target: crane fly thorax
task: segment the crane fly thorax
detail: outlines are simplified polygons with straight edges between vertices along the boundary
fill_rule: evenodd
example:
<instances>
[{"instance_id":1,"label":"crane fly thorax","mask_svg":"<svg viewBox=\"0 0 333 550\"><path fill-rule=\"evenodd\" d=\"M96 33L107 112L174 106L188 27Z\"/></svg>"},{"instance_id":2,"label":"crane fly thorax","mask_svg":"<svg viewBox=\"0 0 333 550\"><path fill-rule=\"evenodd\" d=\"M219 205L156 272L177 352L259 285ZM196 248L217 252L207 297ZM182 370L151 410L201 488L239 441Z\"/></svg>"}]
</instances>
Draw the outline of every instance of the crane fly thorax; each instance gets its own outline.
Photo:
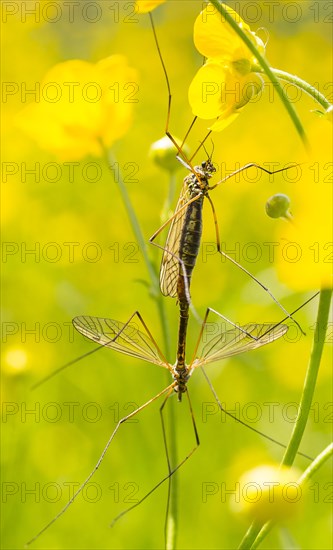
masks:
<instances>
[{"instance_id":1,"label":"crane fly thorax","mask_svg":"<svg viewBox=\"0 0 333 550\"><path fill-rule=\"evenodd\" d=\"M209 180L216 171L216 169L210 160L204 162L199 166L195 166L194 169L195 175L193 172L186 177L186 181L192 197L193 196L200 194L200 193L206 195L209 189Z\"/></svg>"},{"instance_id":2,"label":"crane fly thorax","mask_svg":"<svg viewBox=\"0 0 333 550\"><path fill-rule=\"evenodd\" d=\"M176 383L174 387L174 391L178 394L178 400L181 401L181 395L187 391L187 383L192 373L192 369L188 368L185 364L181 365L177 362L173 367L173 371L172 376Z\"/></svg>"}]
</instances>

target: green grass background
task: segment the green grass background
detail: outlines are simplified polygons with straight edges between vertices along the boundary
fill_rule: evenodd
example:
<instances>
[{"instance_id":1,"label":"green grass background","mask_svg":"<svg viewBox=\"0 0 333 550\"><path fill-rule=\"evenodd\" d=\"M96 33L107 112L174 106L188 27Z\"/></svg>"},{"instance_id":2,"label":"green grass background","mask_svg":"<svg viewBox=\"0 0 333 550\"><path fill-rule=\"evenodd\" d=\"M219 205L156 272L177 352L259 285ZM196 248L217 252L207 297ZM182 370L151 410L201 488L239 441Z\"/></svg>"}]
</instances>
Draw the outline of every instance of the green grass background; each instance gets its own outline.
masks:
<instances>
[{"instance_id":1,"label":"green grass background","mask_svg":"<svg viewBox=\"0 0 333 550\"><path fill-rule=\"evenodd\" d=\"M103 166L103 178L94 184L85 182L79 169L94 158L82 160L72 184L64 167L62 179L54 183L29 177L23 183L20 173L2 185L5 205L3 241L17 243L20 250L56 241L61 247L62 259L54 263L16 254L3 263L3 323L15 323L18 333L3 339L4 349L2 383L4 413L12 403L17 413L3 417L2 481L3 485L2 548L18 549L57 513L68 497L68 482L79 483L90 473L115 425L118 410L122 416L135 404L142 404L166 385L164 370L106 350L75 365L32 393L31 385L61 365L92 348L77 333L71 342L68 324L75 315L86 314L109 317L125 322L134 310L139 310L162 348L162 337L156 308L144 283L148 276L139 250L130 262L127 255L136 244L117 187ZM104 17L93 25L85 22L79 9L71 25L65 15L58 23L35 25L12 19L3 24L4 80L34 84L56 63L77 57L94 62L115 52L126 55L139 74L139 93L131 130L113 149L121 167L130 162L138 165L137 181L126 186L147 241L160 224L160 214L168 188L168 178L147 158L150 144L164 135L167 102L166 90L147 15L135 23L124 20L130 11L125 2L112 3L120 21L116 22L109 2L99 2ZM162 548L167 489L163 485L153 496L110 530L110 520L127 506L126 500L143 496L167 472L157 402L138 417L137 422L123 426L93 480L101 494L94 503L93 486L85 498L79 497L68 512L32 546L45 549ZM254 465L282 458L282 450L218 413L205 417L203 412L215 402L200 371L188 383L202 446L179 473L179 519L178 548L236 548L250 522L232 511L233 495L224 497L222 489L233 490L240 474ZM240 408L242 420L248 421L259 410L259 420L250 424L287 443L296 409L285 405L299 402L316 316L316 303L312 303L297 316L308 335L294 344L284 339L259 351L208 368L221 401L230 409ZM265 216L264 203L274 193L291 191L282 176L272 183L263 177L255 183L229 181L212 194L218 218L220 234L228 249L255 241L264 252L260 261L251 263L241 256L241 263L265 282L290 312L310 295L295 294L279 281L262 243L274 241L275 222ZM273 21L269 20L266 2L255 2L263 16L251 28L265 27L269 32L267 55L271 65L297 74L325 91L329 62L329 14L321 1L317 22L312 2L297 2L302 17L294 23L294 11L283 11L287 2L280 1ZM223 134L214 136L214 160L230 170L249 161L294 162L300 141L278 98L269 103L266 94L258 104L251 104ZM210 305L237 323L279 321L283 315L259 286L214 253L206 258L201 253L193 278L192 299L201 316ZM187 99L187 87L202 61L192 42L192 26L202 2L169 1L155 12L156 27L172 87L171 131L182 138L192 118ZM303 513L289 525L293 541L302 548L328 548L330 539L328 465L317 474ZM329 354L325 356L318 382L313 409L301 450L315 457L328 443L330 428ZM18 96L5 104L3 161L28 164L55 162L54 157L38 148L15 127L15 115L23 106ZM176 406L179 458L193 447L194 439L186 401ZM17 373L6 361L6 352L21 349L27 354L27 368ZM174 351L177 333L177 309L175 300L165 299ZM203 246L215 242L214 229L209 205L205 205ZM102 249L102 258L93 264L82 258L83 246L95 241ZM305 96L296 105L306 129L313 103ZM263 544L263 548L289 547L276 528ZM189 140L192 151L205 133L205 124L199 123ZM192 320L189 335L189 351L193 350L200 327ZM102 416L95 422L88 422L84 417L93 402ZM78 242L73 263L64 242ZM49 322L60 330L57 342L50 342L53 333L46 330ZM55 494L47 491L50 483L59 488L60 501L49 502ZM23 331L39 324L40 341ZM206 482L217 488L217 494L203 498ZM52 415L54 402L62 418L51 423L46 416ZM25 409L40 408L40 419L25 414ZM161 253L149 246L150 254L158 266ZM269 418L267 403L277 403L273 417ZM73 418L69 418L67 403L75 403ZM298 457L297 466L304 470L308 461ZM186 171L179 171L178 193ZM25 492L35 487L40 498ZM249 8L249 23L256 13ZM117 258L108 246L120 251Z\"/></svg>"}]
</instances>

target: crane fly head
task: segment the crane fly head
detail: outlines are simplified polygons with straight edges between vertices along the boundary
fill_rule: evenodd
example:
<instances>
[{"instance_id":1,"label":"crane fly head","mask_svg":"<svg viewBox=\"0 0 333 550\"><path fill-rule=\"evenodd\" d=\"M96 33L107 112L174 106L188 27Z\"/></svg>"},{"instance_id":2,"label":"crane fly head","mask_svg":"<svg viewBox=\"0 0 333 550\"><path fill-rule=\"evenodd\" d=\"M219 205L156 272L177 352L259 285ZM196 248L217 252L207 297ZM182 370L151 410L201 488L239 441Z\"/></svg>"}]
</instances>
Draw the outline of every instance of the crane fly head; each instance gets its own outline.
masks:
<instances>
[{"instance_id":1,"label":"crane fly head","mask_svg":"<svg viewBox=\"0 0 333 550\"><path fill-rule=\"evenodd\" d=\"M207 161L203 161L201 165L201 169L203 172L206 179L208 179L212 177L212 176L216 171L216 169L212 161L211 160L209 157Z\"/></svg>"}]
</instances>

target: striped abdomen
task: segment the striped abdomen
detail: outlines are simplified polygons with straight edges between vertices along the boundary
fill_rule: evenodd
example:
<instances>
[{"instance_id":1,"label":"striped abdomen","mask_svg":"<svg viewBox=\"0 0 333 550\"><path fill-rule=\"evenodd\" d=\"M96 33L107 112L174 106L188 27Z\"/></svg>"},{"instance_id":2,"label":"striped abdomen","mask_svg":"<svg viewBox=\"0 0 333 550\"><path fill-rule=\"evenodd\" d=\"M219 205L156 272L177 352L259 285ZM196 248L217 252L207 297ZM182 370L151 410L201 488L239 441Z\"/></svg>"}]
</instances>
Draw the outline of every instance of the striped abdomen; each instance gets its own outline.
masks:
<instances>
[{"instance_id":1,"label":"striped abdomen","mask_svg":"<svg viewBox=\"0 0 333 550\"><path fill-rule=\"evenodd\" d=\"M189 291L191 275L195 265L199 250L202 232L202 213L204 194L188 206L185 216L180 239L179 253L179 257L182 261L185 268L185 274L181 264L180 267L180 273L178 281L178 298L180 302L187 299L184 293L184 278L186 275L187 281L187 287Z\"/></svg>"}]
</instances>

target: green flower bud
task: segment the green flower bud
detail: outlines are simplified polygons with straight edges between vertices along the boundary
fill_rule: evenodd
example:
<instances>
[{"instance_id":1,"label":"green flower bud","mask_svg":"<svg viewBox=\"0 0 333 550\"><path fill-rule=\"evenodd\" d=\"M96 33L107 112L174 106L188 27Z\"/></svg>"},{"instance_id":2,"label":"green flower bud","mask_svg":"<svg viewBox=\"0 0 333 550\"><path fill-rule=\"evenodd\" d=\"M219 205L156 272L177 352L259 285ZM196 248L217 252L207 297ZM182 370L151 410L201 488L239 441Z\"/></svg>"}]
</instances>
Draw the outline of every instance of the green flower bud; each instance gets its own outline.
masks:
<instances>
[{"instance_id":1,"label":"green flower bud","mask_svg":"<svg viewBox=\"0 0 333 550\"><path fill-rule=\"evenodd\" d=\"M287 195L278 193L274 195L267 200L265 207L267 215L272 218L278 218L282 217L283 218L290 219L291 215L289 211L290 201L289 197Z\"/></svg>"},{"instance_id":2,"label":"green flower bud","mask_svg":"<svg viewBox=\"0 0 333 550\"><path fill-rule=\"evenodd\" d=\"M178 152L175 146L167 136L165 136L159 140L155 142L151 145L149 153L149 157L160 167L165 170L171 173L177 171L182 165L177 159ZM189 154L189 149L185 144L182 149L187 157ZM180 147L182 143L180 139L175 138L176 142Z\"/></svg>"}]
</instances>

